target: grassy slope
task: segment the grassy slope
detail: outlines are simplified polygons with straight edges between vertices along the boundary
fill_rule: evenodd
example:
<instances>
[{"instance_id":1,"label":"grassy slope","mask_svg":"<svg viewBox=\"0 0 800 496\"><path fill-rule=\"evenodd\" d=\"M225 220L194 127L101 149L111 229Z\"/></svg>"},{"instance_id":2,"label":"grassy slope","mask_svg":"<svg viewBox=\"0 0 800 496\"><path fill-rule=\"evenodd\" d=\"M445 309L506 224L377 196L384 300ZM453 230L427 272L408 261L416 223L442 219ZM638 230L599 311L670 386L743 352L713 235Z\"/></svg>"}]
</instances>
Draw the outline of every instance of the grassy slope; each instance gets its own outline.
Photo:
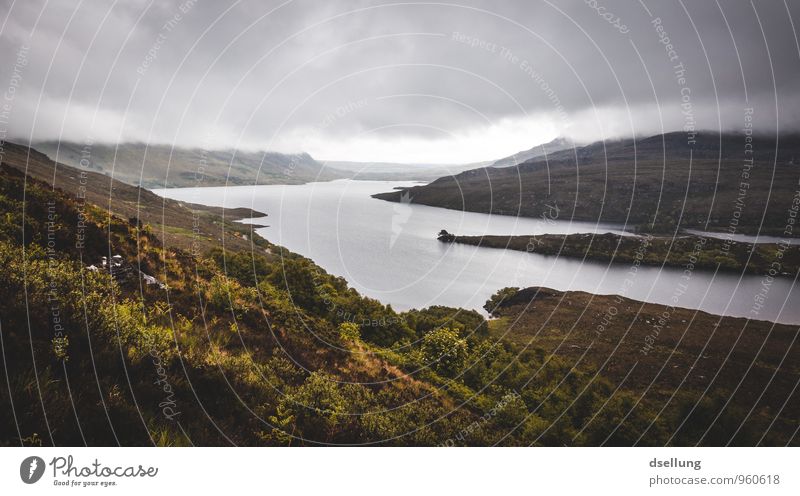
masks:
<instances>
[{"instance_id":1,"label":"grassy slope","mask_svg":"<svg viewBox=\"0 0 800 496\"><path fill-rule=\"evenodd\" d=\"M271 152L255 152L239 151L234 154L231 150L208 150L175 148L165 145L145 145L141 143L125 143L118 146L95 144L88 148L88 155L84 153L85 146L79 143L67 142L44 142L33 145L39 150L67 165L79 168L84 158L84 166L109 175L120 181L149 188L269 184L300 184L312 181L321 181L349 177L347 173L322 165L306 154L289 155Z\"/></svg>"},{"instance_id":2,"label":"grassy slope","mask_svg":"<svg viewBox=\"0 0 800 496\"><path fill-rule=\"evenodd\" d=\"M524 345L531 343L569 361L591 364L621 387L632 390L645 401L650 399L658 409L668 404L673 393L694 391L725 392L725 398L731 397L731 405L754 410L753 415L776 420L775 430L795 431L800 425L800 398L794 392L800 378L800 346L797 327L737 318L724 318L697 311L644 303L614 296L593 295L582 292L562 292L541 288L527 288L505 299L493 312L497 319L489 325L493 335ZM646 354L642 353L648 336L656 336Z\"/></svg>"},{"instance_id":3,"label":"grassy slope","mask_svg":"<svg viewBox=\"0 0 800 496\"><path fill-rule=\"evenodd\" d=\"M201 251L206 251L221 244L224 232L226 246L235 250L249 250L253 244L243 239L243 234L252 239L252 226L231 222L238 219L267 215L247 209L226 209L187 204L169 199L165 199L143 188L136 187L91 170L79 169L52 161L45 155L34 149L11 143L5 143L4 163L67 193L73 200L79 200L79 195L84 196L87 202L107 209L112 213L123 218L137 217L161 234L166 244L189 250L192 246Z\"/></svg>"},{"instance_id":4,"label":"grassy slope","mask_svg":"<svg viewBox=\"0 0 800 496\"><path fill-rule=\"evenodd\" d=\"M548 161L537 159L515 167L478 169L439 179L428 185L409 189L411 202L459 210L530 217L553 216L555 205L559 220L623 222L657 232L670 232L679 221L681 226L712 230L727 230L733 218L742 179L744 152L744 138L737 136L700 135L696 146L690 150L685 143L685 134L675 133L643 139L600 144L553 154ZM758 138L755 144L755 165L749 174L747 191L737 232L772 234L782 234L787 223L787 211L798 188L800 166L792 163L800 159L800 137L786 136L776 157L774 140ZM400 201L401 192L390 192L374 196L388 201Z\"/></svg>"},{"instance_id":5,"label":"grassy slope","mask_svg":"<svg viewBox=\"0 0 800 496\"><path fill-rule=\"evenodd\" d=\"M474 312L439 307L400 314L351 290L342 279L329 276L311 262L282 250L280 259L260 255L235 235L227 242L228 252L213 251L193 256L178 247L186 235L174 221L193 217L187 208L124 185L112 185L104 175L87 175L86 248L75 249L76 226L82 206L73 193L75 172L18 147L6 155L0 175L0 198L6 213L0 225L0 308L5 365L0 404L14 406L0 411L1 444L111 445L380 443L424 445L437 444L632 444L643 434L643 444L725 444L753 444L766 432L766 444L795 442L783 416L775 429L766 430L774 415L760 407L750 416L748 397L724 407L716 391L697 413L688 413L700 390L681 388L680 398L656 418L655 399L637 404L634 385L617 390L614 382L593 374L593 367L602 354L579 364L560 357L551 343L489 338L485 320ZM114 252L169 284L169 298L165 292L133 282L117 285L104 275L84 271L83 262ZM169 215L145 208L142 228L108 212L104 206L127 217L136 197L166 205ZM54 286L58 291L59 317L67 339L54 333L49 295ZM54 252L47 253L49 205L55 205ZM166 416L160 404L170 400L181 413L176 420ZM164 230L148 228L145 215L166 223ZM210 230L222 222L215 211L206 211ZM787 333L781 331L774 347L788 349ZM734 329L741 323L736 319L720 319L720 327ZM782 390L768 390L769 405L781 400ZM713 424L716 435L701 439L702 427ZM774 354L762 356L767 367L777 367ZM169 393L153 381L163 378L170 387ZM597 314L601 307L586 304L586 312ZM51 181L43 182L21 174L25 171ZM686 418L689 429L677 429ZM650 313L659 307L643 306Z\"/></svg>"},{"instance_id":6,"label":"grassy slope","mask_svg":"<svg viewBox=\"0 0 800 496\"><path fill-rule=\"evenodd\" d=\"M432 421L445 415L455 400L430 383L409 378L359 340L342 340L334 323L299 305L292 305L289 293L266 280L271 272L280 275L280 266L304 262L290 253L274 266L264 256L237 258L241 271L225 278L220 258L193 257L180 249L166 248L147 225L140 229L92 204L82 207L72 197L5 165L0 170L0 201L8 214L0 228L0 311L2 315L4 370L2 397L0 444L111 445L168 444L309 444L331 442L365 442L390 438L393 425L407 430L406 443L429 444L440 427L412 429L406 416ZM129 263L169 284L169 293L140 284L137 280L116 284L105 275L84 271L81 266L110 253L120 253ZM393 412L373 417L379 425L358 425L359 417L347 417L345 410L382 410L396 408ZM321 401L319 414L303 421L307 407L295 407L306 395ZM257 287L244 285L253 262L262 267ZM85 247L79 250L75 245L80 215L85 216ZM360 308L387 312L382 305L350 295ZM358 381L377 384L372 390L358 386L336 388L336 381ZM460 425L472 414L468 407L453 415ZM51 253L42 249L50 240L47 222L54 222ZM58 309L60 332L49 318L54 304ZM341 289L341 282L320 272L328 285ZM170 419L161 406L170 406L181 414ZM23 216L23 189L27 205Z\"/></svg>"}]
</instances>

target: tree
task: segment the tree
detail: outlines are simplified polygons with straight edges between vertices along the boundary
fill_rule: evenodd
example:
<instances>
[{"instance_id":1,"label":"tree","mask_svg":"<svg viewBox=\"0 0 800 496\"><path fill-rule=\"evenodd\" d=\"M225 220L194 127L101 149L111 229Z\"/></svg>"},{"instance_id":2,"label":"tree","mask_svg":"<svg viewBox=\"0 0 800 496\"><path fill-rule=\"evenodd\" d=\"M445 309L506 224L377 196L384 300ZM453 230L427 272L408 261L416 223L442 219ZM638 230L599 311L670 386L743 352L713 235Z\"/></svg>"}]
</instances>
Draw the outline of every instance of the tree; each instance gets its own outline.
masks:
<instances>
[{"instance_id":1,"label":"tree","mask_svg":"<svg viewBox=\"0 0 800 496\"><path fill-rule=\"evenodd\" d=\"M352 322L342 322L338 327L339 334L341 339L346 342L357 342L360 338L360 329L358 325Z\"/></svg>"},{"instance_id":2,"label":"tree","mask_svg":"<svg viewBox=\"0 0 800 496\"><path fill-rule=\"evenodd\" d=\"M504 302L509 299L514 297L520 290L518 287L507 287L497 291L494 295L491 296L489 300L485 303L483 308L488 312L493 315Z\"/></svg>"},{"instance_id":3,"label":"tree","mask_svg":"<svg viewBox=\"0 0 800 496\"><path fill-rule=\"evenodd\" d=\"M277 408L276 415L269 420L276 425L275 437L289 442L294 437L304 438L313 441L321 442L328 441L335 436L337 427L346 420L347 402L331 376L318 372L313 372L295 392L284 396Z\"/></svg>"},{"instance_id":4,"label":"tree","mask_svg":"<svg viewBox=\"0 0 800 496\"><path fill-rule=\"evenodd\" d=\"M268 277L269 282L278 288L287 291L293 304L298 306L307 311L319 315L326 315L332 307L331 302L337 297L337 290L332 283L332 278L308 261L300 258L284 258Z\"/></svg>"},{"instance_id":5,"label":"tree","mask_svg":"<svg viewBox=\"0 0 800 496\"><path fill-rule=\"evenodd\" d=\"M462 339L456 331L446 327L441 327L430 332L423 337L421 350L424 362L438 373L445 376L452 377L461 372L466 364L466 360L468 355L468 349L466 340Z\"/></svg>"}]
</instances>

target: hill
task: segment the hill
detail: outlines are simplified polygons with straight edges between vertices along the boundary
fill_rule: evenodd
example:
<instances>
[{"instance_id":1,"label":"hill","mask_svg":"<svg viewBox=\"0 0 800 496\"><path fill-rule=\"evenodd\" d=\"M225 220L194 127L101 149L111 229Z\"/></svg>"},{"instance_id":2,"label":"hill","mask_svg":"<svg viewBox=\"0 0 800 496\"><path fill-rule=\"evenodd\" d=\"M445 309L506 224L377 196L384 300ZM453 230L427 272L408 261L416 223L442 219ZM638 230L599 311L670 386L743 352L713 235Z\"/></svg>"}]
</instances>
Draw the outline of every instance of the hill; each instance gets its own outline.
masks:
<instances>
[{"instance_id":1,"label":"hill","mask_svg":"<svg viewBox=\"0 0 800 496\"><path fill-rule=\"evenodd\" d=\"M284 154L273 152L257 152L176 148L166 145L146 145L142 143L127 143L112 145L96 143L89 145L72 142L47 141L35 143L34 147L52 159L73 167L93 170L113 177L119 181L148 188L269 184L300 184L313 181L324 181L348 177L349 174L324 166L307 154Z\"/></svg>"},{"instance_id":2,"label":"hill","mask_svg":"<svg viewBox=\"0 0 800 496\"><path fill-rule=\"evenodd\" d=\"M82 167L76 168L52 161L44 154L27 146L6 142L3 147L2 163L67 194L73 199L99 206L112 214L125 219L136 218L152 227L166 243L188 251L197 250L206 251L225 242L231 249L250 249L253 226L232 222L239 219L257 217L267 215L246 208L228 209L189 204L163 198L146 189L133 186L99 172Z\"/></svg>"},{"instance_id":3,"label":"hill","mask_svg":"<svg viewBox=\"0 0 800 496\"><path fill-rule=\"evenodd\" d=\"M373 196L390 201L398 201L406 192L413 203L468 211L529 217L556 216L561 220L616 222L654 232L673 232L677 226L696 229L782 235L790 221L789 211L797 193L800 176L800 136L793 135L776 138L704 133L697 135L695 144L688 146L684 132L649 137L598 143L554 153L546 160L538 158L513 167L486 167L441 178L427 185Z\"/></svg>"},{"instance_id":4,"label":"hill","mask_svg":"<svg viewBox=\"0 0 800 496\"><path fill-rule=\"evenodd\" d=\"M576 145L569 140L562 138L557 138L549 142L541 144L496 161L490 165L493 167L504 167L515 166L534 159L541 158L548 158L558 152L575 149Z\"/></svg>"},{"instance_id":5,"label":"hill","mask_svg":"<svg viewBox=\"0 0 800 496\"><path fill-rule=\"evenodd\" d=\"M706 398L703 389L671 381L640 401L643 383L619 380L620 370L632 364L626 359L607 369L601 361L608 351L578 361L553 344L552 334L532 334L547 305L527 314L524 327L509 326L509 312L527 309L539 290L501 291L486 304L499 318L489 323L479 313L441 306L398 313L389 306L363 296L310 261L258 238L246 241L230 233L232 227L220 211L203 211L204 226L226 236L225 243L191 244L192 236L177 232L162 236L195 214L187 206L150 196L142 190L53 162L26 147L6 145L0 171L0 319L4 365L0 372L0 445L129 445L311 445L330 444L453 445L591 445L796 444L796 403L775 407L786 398L787 377L796 379L794 328L754 322L752 339L760 339L769 326L768 343L747 391L756 391L773 371L778 380L760 396L740 395L729 404L720 390ZM139 210L163 224L156 230L142 217L125 219L114 212L129 212L131 197L144 204ZM742 321L699 314L704 325L714 319L727 337ZM97 269L99 258L118 254L120 270ZM603 307L589 301L581 301L586 317L602 315ZM552 322L570 318L577 308L555 307ZM701 362L695 373L710 374L717 361ZM643 313L657 315L661 307L642 304ZM778 360L781 349L791 358L785 369ZM187 240L192 252L168 242ZM672 391L677 397L666 405L662 399ZM693 347L680 359L689 361L696 352ZM716 361L725 348L714 346Z\"/></svg>"},{"instance_id":6,"label":"hill","mask_svg":"<svg viewBox=\"0 0 800 496\"><path fill-rule=\"evenodd\" d=\"M545 288L507 289L496 294L486 307L496 319L490 322L491 334L521 344L535 342L539 347L560 357L591 364L621 387L634 391L639 400L650 403L657 410L669 411L686 395L702 390L707 392L688 412L687 422L673 434L677 437L687 435L702 438L704 444L725 445L730 438L726 426L743 426L759 417L763 422L775 424L756 436L767 435L767 431L796 431L800 425L800 400L793 393L800 371L800 347L795 339L797 331L791 327L738 318L724 318L697 311L644 303L617 296L595 295L582 292L561 292Z\"/></svg>"},{"instance_id":7,"label":"hill","mask_svg":"<svg viewBox=\"0 0 800 496\"><path fill-rule=\"evenodd\" d=\"M0 225L0 308L4 365L0 401L13 408L0 409L0 445L249 445L388 444L402 445L471 444L561 444L560 435L548 435L545 428L553 422L578 421L563 402L564 415L530 415L522 392L513 391L535 370L545 371L551 379L566 374L573 376L568 395L574 395L592 377L563 363L487 340L485 320L477 313L439 307L397 315L391 308L363 297L307 260L280 249L279 260L250 251L233 252L216 249L198 256L164 245L150 226L126 221L93 204L86 204L6 164L0 165L0 203L7 214ZM128 276L85 268L104 254L119 254ZM600 382L590 396L599 404L613 392L610 386ZM608 433L607 425L575 442L591 443ZM522 367L501 377L492 370L501 370L514 360ZM164 286L147 284L146 275L157 278ZM531 425L515 434L512 429L521 423Z\"/></svg>"},{"instance_id":8,"label":"hill","mask_svg":"<svg viewBox=\"0 0 800 496\"><path fill-rule=\"evenodd\" d=\"M324 161L325 165L334 169L349 172L354 179L366 180L403 181L407 180L420 181L430 181L440 177L488 165L491 162L484 162L469 164L431 164L376 162L330 161Z\"/></svg>"}]
</instances>

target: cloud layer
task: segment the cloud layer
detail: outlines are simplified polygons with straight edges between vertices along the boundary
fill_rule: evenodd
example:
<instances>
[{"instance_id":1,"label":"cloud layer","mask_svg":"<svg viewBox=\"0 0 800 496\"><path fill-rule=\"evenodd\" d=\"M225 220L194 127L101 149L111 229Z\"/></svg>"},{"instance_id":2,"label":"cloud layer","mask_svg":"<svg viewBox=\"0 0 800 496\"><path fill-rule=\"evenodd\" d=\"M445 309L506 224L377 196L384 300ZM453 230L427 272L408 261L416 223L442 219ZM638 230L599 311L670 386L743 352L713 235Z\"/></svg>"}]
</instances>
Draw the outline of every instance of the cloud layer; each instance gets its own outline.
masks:
<instances>
[{"instance_id":1,"label":"cloud layer","mask_svg":"<svg viewBox=\"0 0 800 496\"><path fill-rule=\"evenodd\" d=\"M211 2L206 0L105 2L96 0L59 2L29 1L6 2L0 13L0 89L4 90L7 135L30 141L50 139L159 142L187 146L307 151L319 159L467 163L501 157L561 135L584 141L691 128L735 130L743 126L745 108L754 108L756 131L796 130L800 121L800 49L794 27L800 24L800 8L783 3L646 1L506 2L475 1L450 4L362 1Z\"/></svg>"}]
</instances>

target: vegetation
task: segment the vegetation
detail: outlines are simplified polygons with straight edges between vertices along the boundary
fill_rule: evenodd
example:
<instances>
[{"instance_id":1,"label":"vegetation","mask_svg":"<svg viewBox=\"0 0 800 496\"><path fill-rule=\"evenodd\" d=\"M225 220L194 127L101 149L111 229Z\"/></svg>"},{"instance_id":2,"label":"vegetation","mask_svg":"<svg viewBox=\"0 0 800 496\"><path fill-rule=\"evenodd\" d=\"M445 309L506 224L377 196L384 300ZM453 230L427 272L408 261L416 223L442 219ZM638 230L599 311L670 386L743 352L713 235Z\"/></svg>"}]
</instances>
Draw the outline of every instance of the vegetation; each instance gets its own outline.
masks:
<instances>
[{"instance_id":1,"label":"vegetation","mask_svg":"<svg viewBox=\"0 0 800 496\"><path fill-rule=\"evenodd\" d=\"M132 186L106 175L84 167L79 169L51 161L46 155L30 148L5 141L3 161L6 166L21 171L28 175L64 192L78 204L78 211L84 204L99 206L106 211L125 219L130 219L133 225L149 225L165 244L178 247L190 253L201 254L222 245L234 251L248 252L255 248L267 254L271 244L252 234L253 226L232 222L244 218L261 217L267 215L246 208L226 209L189 204L161 197L148 190Z\"/></svg>"},{"instance_id":2,"label":"vegetation","mask_svg":"<svg viewBox=\"0 0 800 496\"><path fill-rule=\"evenodd\" d=\"M77 168L83 166L101 173L113 173L115 178L126 183L151 188L273 184L300 184L317 180L328 180L349 177L348 173L324 166L305 153L290 155L273 152L251 152L243 151L190 149L170 146L138 143L125 143L114 145L95 143L88 146L82 143L62 141L45 141L33 145L39 150L67 165Z\"/></svg>"},{"instance_id":3,"label":"vegetation","mask_svg":"<svg viewBox=\"0 0 800 496\"><path fill-rule=\"evenodd\" d=\"M520 346L536 346L544 355L596 369L600 375L635 398L635 404L644 405L660 413L643 440L649 438L652 428L664 428L671 445L798 445L797 433L800 426L800 400L793 394L800 372L800 347L796 341L797 327L763 321L717 316L698 311L645 303L614 295L608 296L577 292L562 292L544 288L506 288L494 296L490 334Z\"/></svg>"},{"instance_id":4,"label":"vegetation","mask_svg":"<svg viewBox=\"0 0 800 496\"><path fill-rule=\"evenodd\" d=\"M486 247L509 249L544 255L552 255L596 261L616 263L682 267L691 266L695 269L716 270L755 273L761 275L793 277L800 268L800 245L769 243L754 244L692 235L683 235L674 237L654 236L621 236L613 233L591 234L512 236L456 236L448 233L450 238L439 240Z\"/></svg>"},{"instance_id":5,"label":"vegetation","mask_svg":"<svg viewBox=\"0 0 800 496\"><path fill-rule=\"evenodd\" d=\"M744 153L745 137L732 134L698 134L694 145L688 147L685 133L677 133L613 142L599 142L574 150L570 148L514 166L476 169L441 178L429 184L376 195L380 199L398 202L405 196L415 203L466 211L570 221L607 222L623 223L644 232L671 234L682 228L727 232L733 225L739 233L783 235L789 223L794 221L789 212L798 189L800 170L794 161L800 154L800 136L783 134L776 144L777 137L753 137L753 155Z\"/></svg>"},{"instance_id":6,"label":"vegetation","mask_svg":"<svg viewBox=\"0 0 800 496\"><path fill-rule=\"evenodd\" d=\"M269 244L269 252L209 250L198 255L166 246L147 222L121 218L4 165L0 169L0 200L4 214L0 228L0 307L4 364L0 402L0 443L8 445L305 445L328 444L450 445L572 445L755 444L767 430L766 444L794 443L793 428L768 430L760 423L740 423L739 413L715 415L728 407L720 395L704 396L701 389L675 388L680 394L665 411L655 399L640 400L637 390L591 361L576 360L564 355L547 340L500 330L497 323L513 317L529 290L508 290L486 303L499 319L489 322L478 312L436 306L402 313L357 293L343 279L331 276L309 260ZM85 268L100 257L118 253L134 267L167 283L165 290L138 280L116 280L107 273ZM713 426L713 435L706 435L705 425Z\"/></svg>"}]
</instances>

